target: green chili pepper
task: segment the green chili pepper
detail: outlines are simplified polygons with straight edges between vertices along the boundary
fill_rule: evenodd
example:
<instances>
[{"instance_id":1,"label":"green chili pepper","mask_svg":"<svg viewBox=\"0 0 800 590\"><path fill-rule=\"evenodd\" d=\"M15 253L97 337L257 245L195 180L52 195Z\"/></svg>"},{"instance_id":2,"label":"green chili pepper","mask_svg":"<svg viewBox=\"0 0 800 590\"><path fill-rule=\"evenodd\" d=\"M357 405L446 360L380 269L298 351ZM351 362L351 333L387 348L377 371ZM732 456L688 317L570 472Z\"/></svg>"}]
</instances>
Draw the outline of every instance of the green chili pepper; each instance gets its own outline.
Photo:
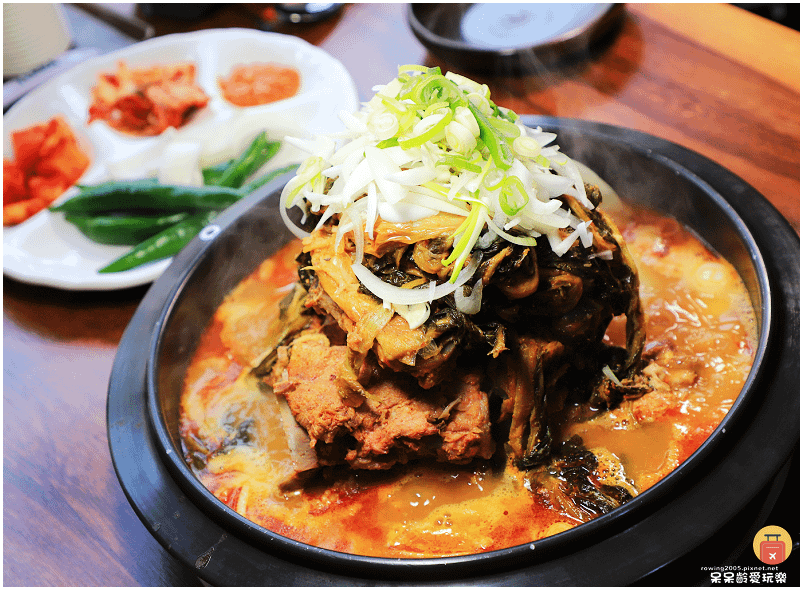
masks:
<instances>
[{"instance_id":1,"label":"green chili pepper","mask_svg":"<svg viewBox=\"0 0 800 590\"><path fill-rule=\"evenodd\" d=\"M496 116L514 123L519 119L519 115L512 110L494 105L493 109Z\"/></svg>"},{"instance_id":2,"label":"green chili pepper","mask_svg":"<svg viewBox=\"0 0 800 590\"><path fill-rule=\"evenodd\" d=\"M432 139L444 131L446 126L453 119L453 112L449 109L439 121L427 130L416 136L401 140L398 143L401 148L406 149L419 146Z\"/></svg>"},{"instance_id":3,"label":"green chili pepper","mask_svg":"<svg viewBox=\"0 0 800 590\"><path fill-rule=\"evenodd\" d=\"M200 231L205 226L216 217L217 211L206 211L192 215L183 220L140 243L129 252L98 271L102 273L111 273L129 270L147 263L167 258L176 254L192 240Z\"/></svg>"},{"instance_id":4,"label":"green chili pepper","mask_svg":"<svg viewBox=\"0 0 800 590\"><path fill-rule=\"evenodd\" d=\"M466 170L477 173L481 173L481 167L474 163L467 160L464 156L456 155L446 154L435 164L438 166L445 166L455 168L459 170Z\"/></svg>"},{"instance_id":5,"label":"green chili pepper","mask_svg":"<svg viewBox=\"0 0 800 590\"><path fill-rule=\"evenodd\" d=\"M85 235L94 242L111 245L126 245L133 246L175 224L187 218L190 214L181 212L167 215L151 216L107 215L95 216L70 213L65 214L65 220L73 224Z\"/></svg>"},{"instance_id":6,"label":"green chili pepper","mask_svg":"<svg viewBox=\"0 0 800 590\"><path fill-rule=\"evenodd\" d=\"M496 132L503 136L506 140L510 139L512 140L520 136L521 133L519 127L512 122L503 118L497 117L491 119L492 126Z\"/></svg>"},{"instance_id":7,"label":"green chili pepper","mask_svg":"<svg viewBox=\"0 0 800 590\"><path fill-rule=\"evenodd\" d=\"M409 99L420 105L427 105L437 101L445 101L452 106L462 105L467 102L463 94L454 83L443 76L439 67L429 69L426 75L409 78L410 87L404 88L405 92L401 92L400 98Z\"/></svg>"},{"instance_id":8,"label":"green chili pepper","mask_svg":"<svg viewBox=\"0 0 800 590\"><path fill-rule=\"evenodd\" d=\"M503 187L499 199L499 204L504 213L508 215L514 216L527 205L529 201L529 197L520 179L516 176L510 176L503 181Z\"/></svg>"},{"instance_id":9,"label":"green chili pepper","mask_svg":"<svg viewBox=\"0 0 800 590\"><path fill-rule=\"evenodd\" d=\"M221 176L216 180L215 184L223 187L240 188L248 178L257 171L278 152L281 146L280 142L267 140L266 132L261 132L252 142L245 152L225 169Z\"/></svg>"},{"instance_id":10,"label":"green chili pepper","mask_svg":"<svg viewBox=\"0 0 800 590\"><path fill-rule=\"evenodd\" d=\"M380 149L385 149L383 148L398 146L399 144L397 137L393 137L381 141L376 144L376 147Z\"/></svg>"},{"instance_id":11,"label":"green chili pepper","mask_svg":"<svg viewBox=\"0 0 800 590\"><path fill-rule=\"evenodd\" d=\"M177 212L191 210L213 209L217 210L225 208L241 199L246 194L239 189L217 186L197 187L173 185L161 185L150 182L132 181L118 181L82 188L78 195L57 206L49 208L52 211L68 213L93 214L123 211L124 212L152 210Z\"/></svg>"},{"instance_id":12,"label":"green chili pepper","mask_svg":"<svg viewBox=\"0 0 800 590\"><path fill-rule=\"evenodd\" d=\"M218 185L219 180L225 172L235 161L235 159L231 159L227 161L213 166L207 167L202 169L203 185Z\"/></svg>"},{"instance_id":13,"label":"green chili pepper","mask_svg":"<svg viewBox=\"0 0 800 590\"><path fill-rule=\"evenodd\" d=\"M131 187L132 190L136 190L140 187L152 187L158 185L158 180L155 178L146 178L127 181L106 181L96 185L88 185L76 184L75 187L82 191L87 190L93 190L112 189L112 188L123 184Z\"/></svg>"},{"instance_id":14,"label":"green chili pepper","mask_svg":"<svg viewBox=\"0 0 800 590\"><path fill-rule=\"evenodd\" d=\"M480 131L480 137L485 144L494 160L496 166L503 170L509 170L513 161L513 153L510 147L501 133L496 130L489 119L476 106L469 102L468 106L477 121Z\"/></svg>"}]
</instances>

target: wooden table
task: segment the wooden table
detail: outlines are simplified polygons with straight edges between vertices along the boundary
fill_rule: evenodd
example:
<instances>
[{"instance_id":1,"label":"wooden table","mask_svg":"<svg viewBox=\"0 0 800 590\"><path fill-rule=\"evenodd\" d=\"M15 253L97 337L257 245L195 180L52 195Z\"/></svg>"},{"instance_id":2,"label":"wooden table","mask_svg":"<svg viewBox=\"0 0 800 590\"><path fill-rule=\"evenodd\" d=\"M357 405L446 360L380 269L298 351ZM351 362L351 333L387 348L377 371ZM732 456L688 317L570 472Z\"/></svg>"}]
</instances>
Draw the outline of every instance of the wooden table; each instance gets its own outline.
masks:
<instances>
[{"instance_id":1,"label":"wooden table","mask_svg":"<svg viewBox=\"0 0 800 590\"><path fill-rule=\"evenodd\" d=\"M108 293L78 293L32 287L4 277L4 582L8 585L100 585L198 585L194 572L176 561L150 535L131 509L116 479L107 444L105 408L108 379L119 340L147 287ZM540 78L488 79L494 101L520 112L580 118L630 127L676 142L717 161L753 185L800 231L800 56L800 34L729 5L629 5L620 33L605 51L578 65ZM339 58L353 75L362 99L371 95L371 86L393 78L398 64L419 63L448 66L430 57L408 28L403 4L361 4L349 6L337 17L316 25L283 27L282 31L304 37ZM240 8L225 7L197 24L151 20L157 33L223 26L254 26Z\"/></svg>"}]
</instances>

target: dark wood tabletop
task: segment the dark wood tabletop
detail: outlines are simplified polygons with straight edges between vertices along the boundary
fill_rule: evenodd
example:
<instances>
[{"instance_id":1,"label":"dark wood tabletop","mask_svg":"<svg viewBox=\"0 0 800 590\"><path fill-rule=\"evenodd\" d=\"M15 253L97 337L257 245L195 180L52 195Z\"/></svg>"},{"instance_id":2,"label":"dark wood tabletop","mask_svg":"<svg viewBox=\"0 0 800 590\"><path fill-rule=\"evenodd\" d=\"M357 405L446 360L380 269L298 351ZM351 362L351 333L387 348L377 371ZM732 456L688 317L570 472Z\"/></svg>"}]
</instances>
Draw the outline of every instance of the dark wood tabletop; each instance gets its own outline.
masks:
<instances>
[{"instance_id":1,"label":"dark wood tabletop","mask_svg":"<svg viewBox=\"0 0 800 590\"><path fill-rule=\"evenodd\" d=\"M179 563L148 533L131 508L116 478L108 446L106 412L108 382L117 346L147 287L110 292L71 292L32 286L4 277L3 310L4 394L4 584L14 586L113 586L200 585L192 569ZM542 114L591 120L633 128L680 144L714 160L757 188L800 232L800 59L800 34L729 4L630 4L615 38L577 63L539 75L479 79L489 85L495 102L523 114ZM454 69L430 55L409 29L404 4L354 4L328 20L315 24L278 26L277 31L306 38L340 60L353 76L361 99L371 96L371 88L396 76L398 64L420 63ZM204 28L258 26L253 16L267 5L229 5L193 22L138 14L152 25L157 35Z\"/></svg>"}]
</instances>

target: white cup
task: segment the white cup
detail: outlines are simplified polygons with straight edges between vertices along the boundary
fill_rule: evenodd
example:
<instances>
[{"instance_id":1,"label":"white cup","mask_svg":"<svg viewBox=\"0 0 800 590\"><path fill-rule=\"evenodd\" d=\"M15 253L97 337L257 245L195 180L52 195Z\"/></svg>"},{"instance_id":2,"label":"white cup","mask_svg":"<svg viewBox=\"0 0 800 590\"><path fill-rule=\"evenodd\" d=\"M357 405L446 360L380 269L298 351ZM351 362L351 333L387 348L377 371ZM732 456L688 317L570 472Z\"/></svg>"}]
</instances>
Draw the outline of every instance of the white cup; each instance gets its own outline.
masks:
<instances>
[{"instance_id":1,"label":"white cup","mask_svg":"<svg viewBox=\"0 0 800 590\"><path fill-rule=\"evenodd\" d=\"M68 25L61 6L56 4L44 3L3 3L3 77L15 76L27 73L53 60L67 50L71 42L71 37Z\"/></svg>"}]
</instances>

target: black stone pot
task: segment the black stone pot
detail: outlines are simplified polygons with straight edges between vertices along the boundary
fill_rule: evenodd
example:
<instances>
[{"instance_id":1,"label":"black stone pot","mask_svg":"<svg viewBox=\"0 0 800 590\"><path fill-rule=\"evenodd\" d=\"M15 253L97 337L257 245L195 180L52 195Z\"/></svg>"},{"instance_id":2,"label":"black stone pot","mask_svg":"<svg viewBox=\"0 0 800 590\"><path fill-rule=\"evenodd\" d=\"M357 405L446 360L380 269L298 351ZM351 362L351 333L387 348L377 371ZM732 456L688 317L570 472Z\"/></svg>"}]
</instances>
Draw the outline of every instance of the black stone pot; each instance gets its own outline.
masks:
<instances>
[{"instance_id":1,"label":"black stone pot","mask_svg":"<svg viewBox=\"0 0 800 590\"><path fill-rule=\"evenodd\" d=\"M309 586L334 585L531 585L610 586L653 583L692 582L710 579L699 567L727 564L746 551L781 488L791 455L800 437L800 400L796 383L800 370L800 239L790 226L763 196L730 172L694 152L640 132L585 121L527 116L524 122L556 132L563 151L593 168L625 198L677 217L735 265L745 281L758 315L760 336L755 363L741 396L709 439L675 472L624 506L589 523L535 543L484 554L452 558L391 560L336 553L289 540L247 521L214 498L193 476L182 460L177 430L179 389L197 339L226 293L290 238L278 215L277 197L285 177L271 185L268 198L251 197L228 210L187 247L149 290L122 338L110 380L107 417L112 458L123 489L145 526L176 558L195 569L200 580L214 585Z\"/></svg>"}]
</instances>

